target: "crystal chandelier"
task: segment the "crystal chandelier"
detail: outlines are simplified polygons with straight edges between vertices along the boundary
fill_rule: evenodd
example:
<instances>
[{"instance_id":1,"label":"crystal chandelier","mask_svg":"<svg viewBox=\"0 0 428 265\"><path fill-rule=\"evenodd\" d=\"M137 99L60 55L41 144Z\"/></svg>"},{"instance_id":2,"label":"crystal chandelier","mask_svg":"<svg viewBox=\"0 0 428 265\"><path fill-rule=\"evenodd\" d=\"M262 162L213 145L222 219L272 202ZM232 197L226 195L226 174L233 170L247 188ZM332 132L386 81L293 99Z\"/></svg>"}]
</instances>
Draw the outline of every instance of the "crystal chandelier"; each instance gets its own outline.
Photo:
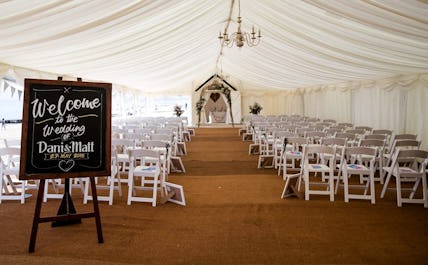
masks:
<instances>
[{"instance_id":1,"label":"crystal chandelier","mask_svg":"<svg viewBox=\"0 0 428 265\"><path fill-rule=\"evenodd\" d=\"M235 43L237 47L241 48L244 44L245 43L250 47L257 46L260 42L261 36L261 32L259 28L257 36L255 31L254 26L252 26L252 30L250 33L244 32L246 31L241 31L241 24L242 20L240 14L240 0L238 2L238 15L237 20L238 26L237 31L229 35L227 32L227 26L225 27L223 35L220 30L220 32L218 37L222 46L231 47L232 47L234 43Z\"/></svg>"}]
</instances>

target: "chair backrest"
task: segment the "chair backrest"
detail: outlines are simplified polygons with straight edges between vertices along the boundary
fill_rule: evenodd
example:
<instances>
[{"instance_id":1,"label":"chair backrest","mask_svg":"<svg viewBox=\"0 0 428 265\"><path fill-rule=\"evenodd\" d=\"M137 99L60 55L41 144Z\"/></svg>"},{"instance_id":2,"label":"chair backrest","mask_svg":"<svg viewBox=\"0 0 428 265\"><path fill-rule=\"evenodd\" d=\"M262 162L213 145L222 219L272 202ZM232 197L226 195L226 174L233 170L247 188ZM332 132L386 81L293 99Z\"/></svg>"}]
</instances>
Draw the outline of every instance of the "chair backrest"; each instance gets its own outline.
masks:
<instances>
[{"instance_id":1,"label":"chair backrest","mask_svg":"<svg viewBox=\"0 0 428 265\"><path fill-rule=\"evenodd\" d=\"M339 123L336 125L341 126L348 128L353 128L353 124L351 123Z\"/></svg>"},{"instance_id":2,"label":"chair backrest","mask_svg":"<svg viewBox=\"0 0 428 265\"><path fill-rule=\"evenodd\" d=\"M329 163L331 168L335 167L337 153L336 152L336 146L330 146L315 144L308 144L303 147L303 157L304 165L308 165L309 163L309 157L313 156L314 155L322 157L326 154L329 155L329 159L331 163Z\"/></svg>"},{"instance_id":3,"label":"chair backrest","mask_svg":"<svg viewBox=\"0 0 428 265\"><path fill-rule=\"evenodd\" d=\"M342 128L334 127L329 127L331 128L326 128L325 131L328 137L329 136L333 136L337 133L339 133L343 131L343 129Z\"/></svg>"},{"instance_id":4,"label":"chair backrest","mask_svg":"<svg viewBox=\"0 0 428 265\"><path fill-rule=\"evenodd\" d=\"M16 147L20 148L21 144L21 139L4 139L4 146L7 147Z\"/></svg>"},{"instance_id":5,"label":"chair backrest","mask_svg":"<svg viewBox=\"0 0 428 265\"><path fill-rule=\"evenodd\" d=\"M288 138L291 137L297 137L297 135L291 132L287 131L278 131L274 132L274 138L276 139L280 139L284 137Z\"/></svg>"},{"instance_id":6,"label":"chair backrest","mask_svg":"<svg viewBox=\"0 0 428 265\"><path fill-rule=\"evenodd\" d=\"M392 152L394 152L397 148L404 149L419 149L421 144L421 142L416 140L395 140L392 147Z\"/></svg>"},{"instance_id":7,"label":"chair backrest","mask_svg":"<svg viewBox=\"0 0 428 265\"><path fill-rule=\"evenodd\" d=\"M334 146L328 146L316 144L309 144L305 146L304 145L305 154L332 154L332 155L336 153L335 151L336 147Z\"/></svg>"},{"instance_id":8,"label":"chair backrest","mask_svg":"<svg viewBox=\"0 0 428 265\"><path fill-rule=\"evenodd\" d=\"M20 160L20 148L14 147L3 147L5 148L0 148L0 167L3 168L9 168L11 167L18 168L18 167Z\"/></svg>"},{"instance_id":9,"label":"chair backrest","mask_svg":"<svg viewBox=\"0 0 428 265\"><path fill-rule=\"evenodd\" d=\"M304 137L309 139L309 142L314 143L318 143L321 138L326 137L326 132L318 131L307 131L304 133Z\"/></svg>"},{"instance_id":10,"label":"chair backrest","mask_svg":"<svg viewBox=\"0 0 428 265\"><path fill-rule=\"evenodd\" d=\"M296 125L292 125L288 124L290 125L284 125L280 127L283 128L283 129L293 133L295 133L297 128L299 127Z\"/></svg>"},{"instance_id":11,"label":"chair backrest","mask_svg":"<svg viewBox=\"0 0 428 265\"><path fill-rule=\"evenodd\" d=\"M160 156L160 155L159 151L155 150L147 149L130 149L129 152L131 162L133 166L137 166L137 161L141 161L141 164L144 165L147 161L151 163L151 164L156 163L159 169L161 167Z\"/></svg>"},{"instance_id":12,"label":"chair backrest","mask_svg":"<svg viewBox=\"0 0 428 265\"><path fill-rule=\"evenodd\" d=\"M342 138L334 137L332 138L322 138L321 140L321 144L324 145L331 146L335 145L340 146L346 146L347 142L347 140L346 138Z\"/></svg>"},{"instance_id":13,"label":"chair backrest","mask_svg":"<svg viewBox=\"0 0 428 265\"><path fill-rule=\"evenodd\" d=\"M291 137L285 138L285 136L282 140L282 143L286 143L283 141L286 141L288 149L287 147L286 149L296 151L302 151L304 146L308 144L309 143L307 138L301 137ZM285 151L284 147L282 151L285 152L286 150Z\"/></svg>"},{"instance_id":14,"label":"chair backrest","mask_svg":"<svg viewBox=\"0 0 428 265\"><path fill-rule=\"evenodd\" d=\"M318 124L318 123L314 125L311 125L307 128L312 128L316 131L324 131L324 130L326 127L326 125Z\"/></svg>"},{"instance_id":15,"label":"chair backrest","mask_svg":"<svg viewBox=\"0 0 428 265\"><path fill-rule=\"evenodd\" d=\"M116 150L117 153L120 154L126 153L127 149L136 147L136 141L133 139L118 139L114 138L112 139L111 140L111 144L114 150Z\"/></svg>"},{"instance_id":16,"label":"chair backrest","mask_svg":"<svg viewBox=\"0 0 428 265\"><path fill-rule=\"evenodd\" d=\"M141 142L141 144L143 149L147 149L164 148L169 148L170 143L168 141L156 140L145 140Z\"/></svg>"},{"instance_id":17,"label":"chair backrest","mask_svg":"<svg viewBox=\"0 0 428 265\"><path fill-rule=\"evenodd\" d=\"M362 155L366 155L373 156L373 160L377 155L377 148L375 147L363 146L360 146L356 147L346 147L344 150L344 156L342 157L348 157Z\"/></svg>"},{"instance_id":18,"label":"chair backrest","mask_svg":"<svg viewBox=\"0 0 428 265\"><path fill-rule=\"evenodd\" d=\"M419 168L419 172L421 173L425 173L427 165L426 162L428 162L428 151L422 150L406 150L398 149L394 152L392 160L392 168L395 168L399 166L399 162L404 161L409 164L409 161L413 161L413 164L417 164L418 162L422 162Z\"/></svg>"},{"instance_id":19,"label":"chair backrest","mask_svg":"<svg viewBox=\"0 0 428 265\"><path fill-rule=\"evenodd\" d=\"M416 140L417 138L417 134L397 134L393 136L394 140L408 140L406 139L412 140Z\"/></svg>"},{"instance_id":20,"label":"chair backrest","mask_svg":"<svg viewBox=\"0 0 428 265\"><path fill-rule=\"evenodd\" d=\"M393 132L391 130L381 129L376 129L372 131L372 134L380 134L387 135L391 136Z\"/></svg>"},{"instance_id":21,"label":"chair backrest","mask_svg":"<svg viewBox=\"0 0 428 265\"><path fill-rule=\"evenodd\" d=\"M373 169L374 163L378 154L378 148L376 147L360 146L356 147L347 147L343 149L342 158L341 165L342 163L342 165L347 163L347 161L354 163L358 163L360 164L364 162L362 161L367 161L367 156L371 157L370 158L370 165L371 169ZM363 160L362 158L363 154L365 156Z\"/></svg>"},{"instance_id":22,"label":"chair backrest","mask_svg":"<svg viewBox=\"0 0 428 265\"><path fill-rule=\"evenodd\" d=\"M317 122L321 120L318 118L307 118L306 121L309 122Z\"/></svg>"},{"instance_id":23,"label":"chair backrest","mask_svg":"<svg viewBox=\"0 0 428 265\"><path fill-rule=\"evenodd\" d=\"M358 130L362 129L363 130L367 133L371 133L373 129L372 127L366 126L355 126L355 129Z\"/></svg>"},{"instance_id":24,"label":"chair backrest","mask_svg":"<svg viewBox=\"0 0 428 265\"><path fill-rule=\"evenodd\" d=\"M322 131L305 131L305 135L303 136L308 137L316 137L320 138L321 137L325 137L326 135L326 133Z\"/></svg>"},{"instance_id":25,"label":"chair backrest","mask_svg":"<svg viewBox=\"0 0 428 265\"><path fill-rule=\"evenodd\" d=\"M361 139L358 145L362 147L374 147L385 148L385 140L373 139Z\"/></svg>"},{"instance_id":26,"label":"chair backrest","mask_svg":"<svg viewBox=\"0 0 428 265\"><path fill-rule=\"evenodd\" d=\"M297 145L302 146L308 144L308 139L303 137L290 137L288 138L287 139L288 143L292 145Z\"/></svg>"},{"instance_id":27,"label":"chair backrest","mask_svg":"<svg viewBox=\"0 0 428 265\"><path fill-rule=\"evenodd\" d=\"M296 132L299 136L304 137L304 136L306 132L315 131L315 129L313 128L303 127L305 128L296 128Z\"/></svg>"},{"instance_id":28,"label":"chair backrest","mask_svg":"<svg viewBox=\"0 0 428 265\"><path fill-rule=\"evenodd\" d=\"M124 133L123 136L124 139L129 139L137 141L139 141L145 138L145 135L144 134L131 132L132 133L127 132L129 133Z\"/></svg>"},{"instance_id":29,"label":"chair backrest","mask_svg":"<svg viewBox=\"0 0 428 265\"><path fill-rule=\"evenodd\" d=\"M172 136L167 134L152 134L150 138L152 140L166 141L171 142L172 140Z\"/></svg>"},{"instance_id":30,"label":"chair backrest","mask_svg":"<svg viewBox=\"0 0 428 265\"><path fill-rule=\"evenodd\" d=\"M173 135L174 131L172 128L157 128L155 132L156 134L160 134Z\"/></svg>"},{"instance_id":31,"label":"chair backrest","mask_svg":"<svg viewBox=\"0 0 428 265\"><path fill-rule=\"evenodd\" d=\"M139 127L140 129L140 125L136 124L128 124L124 126L124 130L125 128L126 132L131 133L136 132L136 129L137 131Z\"/></svg>"},{"instance_id":32,"label":"chair backrest","mask_svg":"<svg viewBox=\"0 0 428 265\"><path fill-rule=\"evenodd\" d=\"M362 128L358 128L360 129L350 129L345 131L346 133L350 133L360 135L364 135L366 132L366 130Z\"/></svg>"},{"instance_id":33,"label":"chair backrest","mask_svg":"<svg viewBox=\"0 0 428 265\"><path fill-rule=\"evenodd\" d=\"M155 130L154 129L145 127L146 128L139 128L136 132L140 134L147 135L152 135L150 134L154 133Z\"/></svg>"},{"instance_id":34,"label":"chair backrest","mask_svg":"<svg viewBox=\"0 0 428 265\"><path fill-rule=\"evenodd\" d=\"M387 140L387 138L388 136L384 134L367 134L369 135L365 135L364 138L365 139L370 139L383 140Z\"/></svg>"},{"instance_id":35,"label":"chair backrest","mask_svg":"<svg viewBox=\"0 0 428 265\"><path fill-rule=\"evenodd\" d=\"M322 121L324 122L319 122L315 124L319 126L329 127L333 124L335 123L328 122Z\"/></svg>"},{"instance_id":36,"label":"chair backrest","mask_svg":"<svg viewBox=\"0 0 428 265\"><path fill-rule=\"evenodd\" d=\"M344 132L346 133L341 132L340 133L336 133L335 137L338 138L346 138L348 140L353 140L357 139L357 135L353 133Z\"/></svg>"},{"instance_id":37,"label":"chair backrest","mask_svg":"<svg viewBox=\"0 0 428 265\"><path fill-rule=\"evenodd\" d=\"M396 155L398 158L403 157L412 157L420 159L427 159L428 157L428 151L422 150L406 150L398 149Z\"/></svg>"}]
</instances>

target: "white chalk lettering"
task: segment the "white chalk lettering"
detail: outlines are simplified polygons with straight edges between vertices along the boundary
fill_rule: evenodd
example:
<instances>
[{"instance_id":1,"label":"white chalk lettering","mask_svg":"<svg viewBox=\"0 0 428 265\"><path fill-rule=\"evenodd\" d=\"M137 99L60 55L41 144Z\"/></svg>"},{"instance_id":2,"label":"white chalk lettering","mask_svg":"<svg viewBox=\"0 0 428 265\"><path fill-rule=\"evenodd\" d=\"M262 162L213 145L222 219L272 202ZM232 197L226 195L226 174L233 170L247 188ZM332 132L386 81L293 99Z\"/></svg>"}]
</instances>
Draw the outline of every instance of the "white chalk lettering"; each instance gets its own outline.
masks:
<instances>
[{"instance_id":1,"label":"white chalk lettering","mask_svg":"<svg viewBox=\"0 0 428 265\"><path fill-rule=\"evenodd\" d=\"M64 116L68 112L73 110L86 109L95 109L101 107L100 98L95 98L91 100L86 98L70 100L66 100L62 94L57 101L59 102L55 103L51 104L44 99L42 103L37 97L31 102L32 106L32 112L33 118L40 118L44 117L46 111L53 116L57 115Z\"/></svg>"},{"instance_id":2,"label":"white chalk lettering","mask_svg":"<svg viewBox=\"0 0 428 265\"><path fill-rule=\"evenodd\" d=\"M49 145L47 142L43 141L39 141L36 143L38 146L38 151L40 154L45 153L87 153L94 152L94 143L93 141L85 143L83 143L79 141L71 141L70 143L66 144L63 143L59 144Z\"/></svg>"}]
</instances>

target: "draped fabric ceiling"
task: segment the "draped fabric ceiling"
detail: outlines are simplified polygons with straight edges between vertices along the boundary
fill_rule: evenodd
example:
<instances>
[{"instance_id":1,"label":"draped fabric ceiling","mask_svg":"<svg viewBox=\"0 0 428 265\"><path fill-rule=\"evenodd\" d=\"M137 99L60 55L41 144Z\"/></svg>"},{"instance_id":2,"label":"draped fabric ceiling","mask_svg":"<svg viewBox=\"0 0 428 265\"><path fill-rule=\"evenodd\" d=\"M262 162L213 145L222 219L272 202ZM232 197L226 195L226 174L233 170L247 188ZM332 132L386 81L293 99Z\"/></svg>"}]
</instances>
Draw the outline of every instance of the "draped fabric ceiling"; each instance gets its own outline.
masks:
<instances>
[{"instance_id":1,"label":"draped fabric ceiling","mask_svg":"<svg viewBox=\"0 0 428 265\"><path fill-rule=\"evenodd\" d=\"M280 90L341 83L350 81L377 80L403 74L428 73L428 2L421 0L394 1L390 0L351 0L347 1L331 0L241 0L241 11L244 30L249 31L252 25L262 30L262 41L258 47L221 48L217 36L225 28L232 7L228 32L235 32L238 1L222 0L184 0L176 1L164 0L148 1L126 0L79 0L73 1L53 0L11 1L0 1L0 75L13 71L19 80L43 72L66 76L81 77L85 80L100 80L149 93L178 93L192 91L213 74L221 72L226 79L240 90ZM18 69L25 69L30 76L19 76Z\"/></svg>"}]
</instances>

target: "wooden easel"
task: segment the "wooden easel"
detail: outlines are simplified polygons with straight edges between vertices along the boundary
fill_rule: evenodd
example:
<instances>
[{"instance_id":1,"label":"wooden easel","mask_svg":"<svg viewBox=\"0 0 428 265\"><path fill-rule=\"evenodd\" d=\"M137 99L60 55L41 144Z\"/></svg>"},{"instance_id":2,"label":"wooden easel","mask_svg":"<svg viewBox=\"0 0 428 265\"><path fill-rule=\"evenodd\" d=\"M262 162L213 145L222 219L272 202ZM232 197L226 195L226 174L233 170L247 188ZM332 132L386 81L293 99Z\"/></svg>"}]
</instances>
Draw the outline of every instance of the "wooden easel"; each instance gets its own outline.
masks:
<instances>
[{"instance_id":1,"label":"wooden easel","mask_svg":"<svg viewBox=\"0 0 428 265\"><path fill-rule=\"evenodd\" d=\"M61 203L57 216L41 217L40 216L45 185L45 179L41 179L40 181L36 204L32 227L32 228L29 246L29 252L32 253L35 251L35 246L37 235L38 227L39 223L49 222L53 222L52 227L62 226L74 224L81 222L81 218L88 218L95 217L96 226L98 238L98 243L103 243L103 237L97 196L95 182L93 175L92 177L89 177L91 184L91 188L93 199L94 212L77 214L72 201L71 197L69 193L70 182L70 178L65 179L64 196Z\"/></svg>"}]
</instances>

